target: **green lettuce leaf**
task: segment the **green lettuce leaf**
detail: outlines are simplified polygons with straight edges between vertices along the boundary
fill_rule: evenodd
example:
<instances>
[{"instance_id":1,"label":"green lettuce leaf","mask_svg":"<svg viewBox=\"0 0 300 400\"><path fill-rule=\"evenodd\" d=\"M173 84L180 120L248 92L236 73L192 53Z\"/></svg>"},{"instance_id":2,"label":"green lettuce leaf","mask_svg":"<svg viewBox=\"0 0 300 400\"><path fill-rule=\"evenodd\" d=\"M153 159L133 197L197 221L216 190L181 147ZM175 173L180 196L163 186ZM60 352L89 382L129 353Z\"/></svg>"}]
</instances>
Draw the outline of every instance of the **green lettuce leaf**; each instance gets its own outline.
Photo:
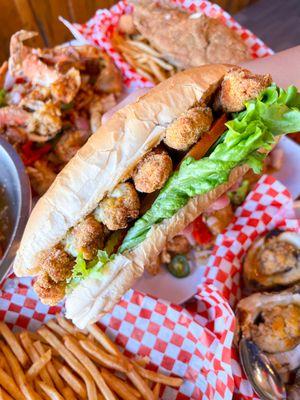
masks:
<instances>
[{"instance_id":1,"label":"green lettuce leaf","mask_svg":"<svg viewBox=\"0 0 300 400\"><path fill-rule=\"evenodd\" d=\"M231 170L239 165L248 164L256 173L260 173L266 153L260 153L259 149L271 150L275 135L291 133L300 131L300 95L293 85L285 91L273 85L262 92L257 99L247 102L245 111L235 114L233 119L226 124L228 129L220 141L209 155L199 160L188 158L182 163L179 170L173 173L151 207L133 226L128 232L119 250L120 253L133 248L144 241L152 226L161 222L165 219L172 217L179 209L186 205L189 199L194 196L206 193L228 180Z\"/></svg>"},{"instance_id":2,"label":"green lettuce leaf","mask_svg":"<svg viewBox=\"0 0 300 400\"><path fill-rule=\"evenodd\" d=\"M75 264L73 268L71 277L67 279L68 289L73 289L77 286L79 282L89 277L95 279L101 279L103 275L106 271L106 267L108 263L114 260L115 255L110 255L105 251L99 250L95 259L89 262L84 259L82 253L78 254Z\"/></svg>"}]
</instances>

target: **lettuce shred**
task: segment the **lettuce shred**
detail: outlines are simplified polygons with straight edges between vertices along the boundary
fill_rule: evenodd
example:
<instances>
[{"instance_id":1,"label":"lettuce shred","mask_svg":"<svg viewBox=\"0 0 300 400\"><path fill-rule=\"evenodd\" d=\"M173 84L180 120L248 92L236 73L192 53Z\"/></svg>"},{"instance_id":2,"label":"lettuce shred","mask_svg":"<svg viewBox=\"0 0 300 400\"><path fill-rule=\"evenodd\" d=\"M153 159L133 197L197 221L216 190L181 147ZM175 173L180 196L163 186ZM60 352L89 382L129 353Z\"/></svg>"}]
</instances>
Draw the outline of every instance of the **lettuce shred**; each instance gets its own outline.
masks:
<instances>
[{"instance_id":1,"label":"lettuce shred","mask_svg":"<svg viewBox=\"0 0 300 400\"><path fill-rule=\"evenodd\" d=\"M81 253L78 254L75 264L73 268L71 277L67 281L68 289L72 289L77 286L79 282L87 278L100 279L106 271L106 267L108 263L114 260L115 255L110 255L110 257L106 251L99 250L95 259L91 261L86 261Z\"/></svg>"},{"instance_id":2,"label":"lettuce shred","mask_svg":"<svg viewBox=\"0 0 300 400\"><path fill-rule=\"evenodd\" d=\"M196 160L190 157L184 160L179 170L173 173L149 210L140 218L136 222L128 232L119 250L120 253L132 249L144 241L152 226L161 222L165 219L170 218L181 208L186 205L189 199L194 196L206 193L223 183L227 182L231 171L237 166L247 164L256 173L260 173L267 153L272 147L276 136L300 131L300 96L296 87L290 86L286 91L274 85L272 85L260 93L257 99L246 102L244 111L234 114L232 120L228 121L226 125L228 129L222 142L216 146L209 156ZM260 149L267 150L263 154Z\"/></svg>"}]
</instances>

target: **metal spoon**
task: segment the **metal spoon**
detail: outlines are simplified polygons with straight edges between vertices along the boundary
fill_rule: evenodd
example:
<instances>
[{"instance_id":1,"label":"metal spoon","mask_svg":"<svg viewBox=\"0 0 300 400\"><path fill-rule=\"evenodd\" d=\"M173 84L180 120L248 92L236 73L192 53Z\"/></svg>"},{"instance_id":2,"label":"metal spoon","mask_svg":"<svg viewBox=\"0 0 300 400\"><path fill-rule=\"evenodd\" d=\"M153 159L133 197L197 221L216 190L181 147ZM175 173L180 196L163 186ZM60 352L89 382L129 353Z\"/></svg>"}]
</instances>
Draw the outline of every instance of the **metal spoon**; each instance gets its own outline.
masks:
<instances>
[{"instance_id":1,"label":"metal spoon","mask_svg":"<svg viewBox=\"0 0 300 400\"><path fill-rule=\"evenodd\" d=\"M259 395L262 400L283 400L287 399L285 386L276 370L268 358L258 347L254 342L244 338L239 342L239 353L243 368L247 377L256 393Z\"/></svg>"}]
</instances>

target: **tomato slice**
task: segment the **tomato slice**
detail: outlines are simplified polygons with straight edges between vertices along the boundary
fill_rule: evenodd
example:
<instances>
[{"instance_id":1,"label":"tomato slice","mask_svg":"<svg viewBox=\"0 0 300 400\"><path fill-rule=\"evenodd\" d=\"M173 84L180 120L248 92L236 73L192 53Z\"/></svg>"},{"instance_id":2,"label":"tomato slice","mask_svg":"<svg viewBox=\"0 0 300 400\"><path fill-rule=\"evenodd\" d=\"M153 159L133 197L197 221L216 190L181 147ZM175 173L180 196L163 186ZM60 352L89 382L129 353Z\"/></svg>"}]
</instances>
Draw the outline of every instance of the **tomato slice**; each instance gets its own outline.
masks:
<instances>
[{"instance_id":1,"label":"tomato slice","mask_svg":"<svg viewBox=\"0 0 300 400\"><path fill-rule=\"evenodd\" d=\"M198 244L202 245L206 245L211 243L213 239L213 236L209 229L203 220L203 218L201 214L193 223L193 227L192 232L194 238Z\"/></svg>"}]
</instances>

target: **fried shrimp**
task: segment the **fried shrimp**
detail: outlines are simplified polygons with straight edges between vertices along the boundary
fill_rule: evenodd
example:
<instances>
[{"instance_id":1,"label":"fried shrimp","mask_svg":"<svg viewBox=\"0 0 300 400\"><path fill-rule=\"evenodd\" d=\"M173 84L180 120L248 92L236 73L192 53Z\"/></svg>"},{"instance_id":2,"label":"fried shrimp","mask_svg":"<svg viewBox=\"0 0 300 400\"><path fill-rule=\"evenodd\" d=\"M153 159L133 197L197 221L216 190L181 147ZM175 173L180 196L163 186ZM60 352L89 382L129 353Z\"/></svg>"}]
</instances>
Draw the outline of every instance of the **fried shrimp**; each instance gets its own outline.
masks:
<instances>
[{"instance_id":1,"label":"fried shrimp","mask_svg":"<svg viewBox=\"0 0 300 400\"><path fill-rule=\"evenodd\" d=\"M178 150L184 151L188 149L197 142L201 135L209 130L213 120L212 112L210 108L208 107L197 106L192 108L183 114L168 127L165 134L164 143L171 148Z\"/></svg>"},{"instance_id":2,"label":"fried shrimp","mask_svg":"<svg viewBox=\"0 0 300 400\"><path fill-rule=\"evenodd\" d=\"M126 182L118 185L115 189L110 195L100 202L94 213L95 218L99 221L106 225L107 228L114 231L115 230L122 229L127 227L129 222L137 218L139 214L140 204L139 198L137 193L134 187L131 183Z\"/></svg>"},{"instance_id":3,"label":"fried shrimp","mask_svg":"<svg viewBox=\"0 0 300 400\"><path fill-rule=\"evenodd\" d=\"M243 110L245 107L245 102L257 97L261 91L267 87L273 82L270 74L261 75L253 74L249 71L244 69L233 69L225 75L221 85L221 88L215 100L214 108L226 112L237 112Z\"/></svg>"},{"instance_id":4,"label":"fried shrimp","mask_svg":"<svg viewBox=\"0 0 300 400\"><path fill-rule=\"evenodd\" d=\"M138 164L133 174L133 179L136 189L141 192L147 193L151 193L157 190L162 188L169 177L173 169L172 159L170 157L167 152L159 149L157 149L148 153Z\"/></svg>"},{"instance_id":5,"label":"fried shrimp","mask_svg":"<svg viewBox=\"0 0 300 400\"><path fill-rule=\"evenodd\" d=\"M34 282L33 287L43 304L51 305L55 305L65 297L66 282L58 282L53 281L49 275L45 272L41 272L38 277L36 281Z\"/></svg>"},{"instance_id":6,"label":"fried shrimp","mask_svg":"<svg viewBox=\"0 0 300 400\"><path fill-rule=\"evenodd\" d=\"M74 263L74 261L70 255L59 245L58 245L48 250L44 251L41 255L39 260L39 264L42 271L48 274L52 281L56 283L63 281L70 277L71 273Z\"/></svg>"},{"instance_id":7,"label":"fried shrimp","mask_svg":"<svg viewBox=\"0 0 300 400\"><path fill-rule=\"evenodd\" d=\"M171 262L173 256L179 254L186 254L191 250L191 246L188 240L185 236L181 235L177 235L166 243L166 245L164 249L161 253L159 257L160 257L160 264L165 263L167 264Z\"/></svg>"},{"instance_id":8,"label":"fried shrimp","mask_svg":"<svg viewBox=\"0 0 300 400\"><path fill-rule=\"evenodd\" d=\"M82 221L73 229L72 234L74 241L75 248L77 253L82 253L83 257L88 260L93 259L96 255L98 250L103 248L104 240L104 228L103 224L99 222L91 215Z\"/></svg>"}]
</instances>

